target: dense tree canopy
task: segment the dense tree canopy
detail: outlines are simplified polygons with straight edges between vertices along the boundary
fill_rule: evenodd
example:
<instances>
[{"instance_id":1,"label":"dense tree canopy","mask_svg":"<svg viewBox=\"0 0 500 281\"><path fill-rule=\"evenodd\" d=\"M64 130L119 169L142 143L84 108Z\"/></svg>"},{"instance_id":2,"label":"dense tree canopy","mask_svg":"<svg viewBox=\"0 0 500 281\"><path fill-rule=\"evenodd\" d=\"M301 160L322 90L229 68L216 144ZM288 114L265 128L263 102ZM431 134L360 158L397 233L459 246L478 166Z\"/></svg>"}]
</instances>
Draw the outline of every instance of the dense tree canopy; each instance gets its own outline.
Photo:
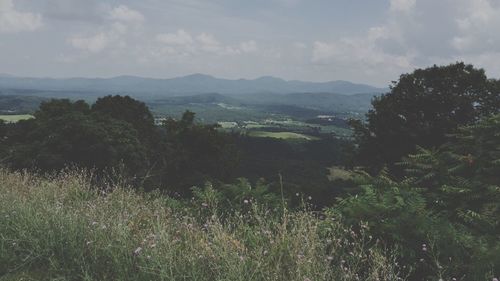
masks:
<instances>
[{"instance_id":1,"label":"dense tree canopy","mask_svg":"<svg viewBox=\"0 0 500 281\"><path fill-rule=\"evenodd\" d=\"M210 179L227 180L238 164L238 152L235 146L232 136L221 133L217 130L218 125L205 125L195 123L195 114L187 110L179 121L171 118L165 120L162 127L165 131L164 145L165 155L170 155L170 159L165 159L165 167L166 171L164 173L167 184L176 185L184 190L197 183Z\"/></svg>"},{"instance_id":2,"label":"dense tree canopy","mask_svg":"<svg viewBox=\"0 0 500 281\"><path fill-rule=\"evenodd\" d=\"M92 113L88 105L82 101L72 102L68 100L55 100L42 103L39 110L34 114L34 119L22 121L12 127L7 137L10 144L8 160L13 168L35 168L40 170L49 171L61 169L69 165L77 165L81 167L103 169L117 166L122 162L128 167L130 172L137 173L145 163L146 158L145 151L140 143L138 133L131 124L102 115Z\"/></svg>"},{"instance_id":3,"label":"dense tree canopy","mask_svg":"<svg viewBox=\"0 0 500 281\"><path fill-rule=\"evenodd\" d=\"M207 180L227 180L238 164L238 154L233 143L233 136L219 132L216 125L196 124L193 112L186 111L180 120L168 118L162 126L155 126L153 116L145 104L126 96L107 96L97 100L91 107L85 101L75 101L54 99L41 104L39 110L34 113L35 118L12 124L0 123L0 154L2 162L12 168L19 169L27 168L47 172L57 171L68 166L76 166L105 172L117 168L124 172L124 176L135 178L138 183L154 188L166 188L187 193L193 185L202 185Z\"/></svg>"},{"instance_id":4,"label":"dense tree canopy","mask_svg":"<svg viewBox=\"0 0 500 281\"><path fill-rule=\"evenodd\" d=\"M457 63L445 66L435 66L425 69L419 69L410 74L402 74L398 81L394 82L390 92L373 100L373 110L369 111L366 124L356 121L352 123L359 146L358 157L359 163L379 169L382 165L387 164L391 165L400 160L402 156L414 151L417 145L426 148L436 147L444 143L447 139L447 135L452 132L459 126L474 123L482 117L499 112L500 108L500 92L499 81L488 79L483 70L463 63Z\"/></svg>"},{"instance_id":5,"label":"dense tree canopy","mask_svg":"<svg viewBox=\"0 0 500 281\"><path fill-rule=\"evenodd\" d=\"M135 100L128 96L122 96L116 95L114 96L108 96L100 98L92 105L91 110L94 112L109 116L109 117L129 123L137 130L141 139L146 140L150 140L156 138L155 134L154 117L146 105L142 102Z\"/></svg>"}]
</instances>

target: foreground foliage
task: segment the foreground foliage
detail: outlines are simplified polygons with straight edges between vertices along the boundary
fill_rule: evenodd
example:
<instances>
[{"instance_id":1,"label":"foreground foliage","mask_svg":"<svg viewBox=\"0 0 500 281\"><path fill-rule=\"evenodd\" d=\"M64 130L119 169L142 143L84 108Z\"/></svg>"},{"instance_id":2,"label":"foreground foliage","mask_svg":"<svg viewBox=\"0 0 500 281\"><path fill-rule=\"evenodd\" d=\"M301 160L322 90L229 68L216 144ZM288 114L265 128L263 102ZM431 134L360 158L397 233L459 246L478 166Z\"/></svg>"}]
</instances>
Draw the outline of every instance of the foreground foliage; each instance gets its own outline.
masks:
<instances>
[{"instance_id":1,"label":"foreground foliage","mask_svg":"<svg viewBox=\"0 0 500 281\"><path fill-rule=\"evenodd\" d=\"M270 209L244 198L240 210L233 213L222 213L217 207L220 202L211 187L193 192L196 197L187 203L152 194L142 195L130 190L113 186L107 192L94 190L85 173L64 173L52 179L43 179L24 173L13 173L2 170L0 176L0 279L6 280L301 280L401 280L403 276L395 261L396 257L367 236L364 226L355 231L344 227L332 215L320 219L309 211L290 212L285 209Z\"/></svg>"},{"instance_id":2,"label":"foreground foliage","mask_svg":"<svg viewBox=\"0 0 500 281\"><path fill-rule=\"evenodd\" d=\"M360 190L353 191L354 195L344 197L333 210L342 213L348 222L354 223L360 220L367 221L375 235L383 237L386 242L401 246L403 259L408 262L417 261L415 274L411 276L411 280L429 280L434 276L447 280L454 278L458 280L492 280L500 271L500 114L483 119L472 125L461 127L450 137L451 141L436 149L419 148L418 152L407 157L399 165L405 169L404 180L394 180L385 172L373 178L366 174L357 175L356 180Z\"/></svg>"}]
</instances>

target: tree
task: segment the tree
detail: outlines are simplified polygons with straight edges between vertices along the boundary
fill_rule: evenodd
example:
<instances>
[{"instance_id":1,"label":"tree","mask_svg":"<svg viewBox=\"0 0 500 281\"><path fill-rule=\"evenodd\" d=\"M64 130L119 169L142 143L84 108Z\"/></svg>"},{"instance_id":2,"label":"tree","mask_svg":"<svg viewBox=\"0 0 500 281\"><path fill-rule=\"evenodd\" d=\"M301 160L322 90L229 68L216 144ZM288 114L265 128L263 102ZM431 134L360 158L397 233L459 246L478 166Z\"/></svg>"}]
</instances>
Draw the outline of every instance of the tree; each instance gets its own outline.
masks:
<instances>
[{"instance_id":1,"label":"tree","mask_svg":"<svg viewBox=\"0 0 500 281\"><path fill-rule=\"evenodd\" d=\"M110 168L116 167L123 163L130 175L140 174L144 168L146 156L144 147L140 142L137 130L129 123L106 116L92 113L88 105L83 101L72 102L68 100L53 100L41 104L40 108L34 115L34 119L22 121L15 125L7 134L9 146L8 161L13 168L28 168L46 171L57 171L69 165L75 165L88 168L96 168L101 171Z\"/></svg>"},{"instance_id":2,"label":"tree","mask_svg":"<svg viewBox=\"0 0 500 281\"><path fill-rule=\"evenodd\" d=\"M141 102L130 97L117 95L113 96L109 95L101 98L98 98L91 108L92 112L97 113L111 117L117 120L121 120L131 124L137 131L142 140L150 140L155 137L155 130L154 117L148 108L145 103Z\"/></svg>"},{"instance_id":3,"label":"tree","mask_svg":"<svg viewBox=\"0 0 500 281\"><path fill-rule=\"evenodd\" d=\"M164 121L163 128L165 132L162 155L165 157L163 170L164 182L171 187L175 186L180 192L186 192L190 186L204 183L207 179L216 180L227 180L237 166L239 155L231 135L217 131L218 125L211 125L197 124L195 121L195 114L187 110L179 121L171 118Z\"/></svg>"},{"instance_id":4,"label":"tree","mask_svg":"<svg viewBox=\"0 0 500 281\"><path fill-rule=\"evenodd\" d=\"M465 225L479 232L500 233L500 145L499 141L500 131L500 114L484 119L475 124L461 127L450 138L450 142L435 150L419 148L417 153L406 156L401 164L408 176L407 180L424 189L430 208L444 215L451 221Z\"/></svg>"},{"instance_id":5,"label":"tree","mask_svg":"<svg viewBox=\"0 0 500 281\"><path fill-rule=\"evenodd\" d=\"M351 122L355 131L355 136L358 143L358 162L362 165L373 167L378 170L384 165L391 165L400 160L402 156L412 152L419 146L426 148L436 147L446 142L448 134L453 132L458 126L474 123L485 116L500 112L500 87L499 81L488 79L483 70L463 63L456 63L445 66L435 66L425 69L417 69L413 73L401 75L398 82L394 81L389 93L376 98L372 101L373 109L369 111L365 125L359 121Z\"/></svg>"}]
</instances>

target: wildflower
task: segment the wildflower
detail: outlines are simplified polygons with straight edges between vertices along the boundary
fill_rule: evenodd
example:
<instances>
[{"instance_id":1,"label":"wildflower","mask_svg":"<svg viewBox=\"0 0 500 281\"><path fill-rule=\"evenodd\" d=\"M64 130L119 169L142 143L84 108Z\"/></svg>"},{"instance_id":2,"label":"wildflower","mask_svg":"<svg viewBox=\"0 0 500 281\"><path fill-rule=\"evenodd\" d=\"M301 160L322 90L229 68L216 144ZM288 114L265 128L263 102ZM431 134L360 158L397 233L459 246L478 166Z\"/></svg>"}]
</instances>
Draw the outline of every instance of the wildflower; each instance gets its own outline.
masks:
<instances>
[{"instance_id":1,"label":"wildflower","mask_svg":"<svg viewBox=\"0 0 500 281\"><path fill-rule=\"evenodd\" d=\"M249 202L246 198L243 202L244 204L248 204Z\"/></svg>"},{"instance_id":2,"label":"wildflower","mask_svg":"<svg viewBox=\"0 0 500 281\"><path fill-rule=\"evenodd\" d=\"M312 280L306 277L304 280L305 281L310 281Z\"/></svg>"},{"instance_id":3,"label":"wildflower","mask_svg":"<svg viewBox=\"0 0 500 281\"><path fill-rule=\"evenodd\" d=\"M422 251L426 252L427 250L427 245L426 244L422 244Z\"/></svg>"},{"instance_id":4,"label":"wildflower","mask_svg":"<svg viewBox=\"0 0 500 281\"><path fill-rule=\"evenodd\" d=\"M98 223L95 221L94 221L90 224L93 226L97 225Z\"/></svg>"},{"instance_id":5,"label":"wildflower","mask_svg":"<svg viewBox=\"0 0 500 281\"><path fill-rule=\"evenodd\" d=\"M204 202L201 204L202 207L207 208L208 206L208 204Z\"/></svg>"},{"instance_id":6,"label":"wildflower","mask_svg":"<svg viewBox=\"0 0 500 281\"><path fill-rule=\"evenodd\" d=\"M244 256L239 256L240 261L242 261L246 258Z\"/></svg>"},{"instance_id":7,"label":"wildflower","mask_svg":"<svg viewBox=\"0 0 500 281\"><path fill-rule=\"evenodd\" d=\"M299 195L299 193L294 194L298 197Z\"/></svg>"},{"instance_id":8,"label":"wildflower","mask_svg":"<svg viewBox=\"0 0 500 281\"><path fill-rule=\"evenodd\" d=\"M303 254L299 254L298 253L297 258L300 259L304 258L304 255Z\"/></svg>"},{"instance_id":9,"label":"wildflower","mask_svg":"<svg viewBox=\"0 0 500 281\"><path fill-rule=\"evenodd\" d=\"M312 200L312 197L310 196L308 196L308 200Z\"/></svg>"},{"instance_id":10,"label":"wildflower","mask_svg":"<svg viewBox=\"0 0 500 281\"><path fill-rule=\"evenodd\" d=\"M268 251L266 250L264 250L263 255L267 255L268 253Z\"/></svg>"},{"instance_id":11,"label":"wildflower","mask_svg":"<svg viewBox=\"0 0 500 281\"><path fill-rule=\"evenodd\" d=\"M133 254L134 256L138 256L141 252L142 251L142 247L138 247L134 250Z\"/></svg>"},{"instance_id":12,"label":"wildflower","mask_svg":"<svg viewBox=\"0 0 500 281\"><path fill-rule=\"evenodd\" d=\"M327 259L328 261L332 261L333 259L333 257L332 256L328 256Z\"/></svg>"},{"instance_id":13,"label":"wildflower","mask_svg":"<svg viewBox=\"0 0 500 281\"><path fill-rule=\"evenodd\" d=\"M495 277L495 278L492 279L492 281L499 281L499 279Z\"/></svg>"}]
</instances>

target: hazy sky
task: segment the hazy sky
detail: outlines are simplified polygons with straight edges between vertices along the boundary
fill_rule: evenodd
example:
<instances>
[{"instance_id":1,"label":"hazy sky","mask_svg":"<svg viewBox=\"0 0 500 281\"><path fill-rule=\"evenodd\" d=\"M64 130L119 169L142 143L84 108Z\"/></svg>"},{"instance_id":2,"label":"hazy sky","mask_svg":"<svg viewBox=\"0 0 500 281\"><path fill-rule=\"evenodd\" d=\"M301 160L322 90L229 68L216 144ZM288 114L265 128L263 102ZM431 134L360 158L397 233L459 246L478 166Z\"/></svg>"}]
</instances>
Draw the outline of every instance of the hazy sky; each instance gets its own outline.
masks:
<instances>
[{"instance_id":1,"label":"hazy sky","mask_svg":"<svg viewBox=\"0 0 500 281\"><path fill-rule=\"evenodd\" d=\"M382 86L386 86L401 74L418 67L462 61L485 68L489 77L500 78L500 0L84 0L0 0L0 73L25 76L60 77L80 76L87 77L107 77L121 75L133 75L164 78L196 73L203 73L226 78L252 78L269 75L290 79L321 81L342 79Z\"/></svg>"}]
</instances>

